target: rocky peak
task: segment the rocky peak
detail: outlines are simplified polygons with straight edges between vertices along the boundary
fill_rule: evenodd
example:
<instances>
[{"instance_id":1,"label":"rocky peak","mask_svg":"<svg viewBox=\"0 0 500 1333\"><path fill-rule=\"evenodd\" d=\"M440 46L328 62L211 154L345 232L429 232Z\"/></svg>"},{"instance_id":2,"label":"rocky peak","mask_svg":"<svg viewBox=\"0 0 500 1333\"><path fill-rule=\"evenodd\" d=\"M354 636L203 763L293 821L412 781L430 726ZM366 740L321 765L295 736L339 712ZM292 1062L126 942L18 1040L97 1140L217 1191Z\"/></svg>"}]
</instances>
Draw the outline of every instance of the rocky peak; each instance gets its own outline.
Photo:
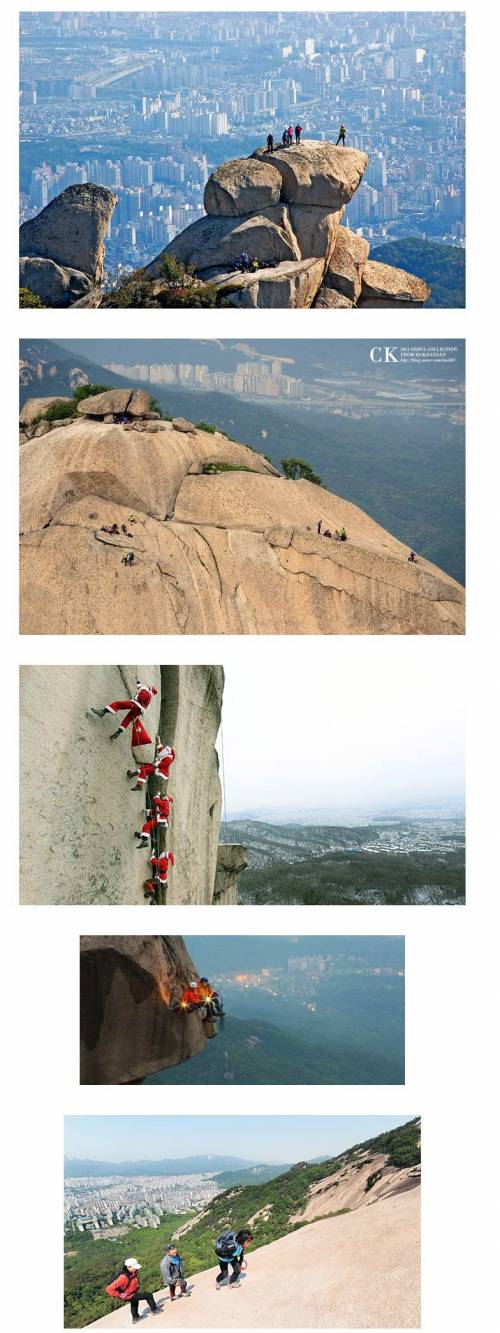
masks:
<instances>
[{"instance_id":1,"label":"rocky peak","mask_svg":"<svg viewBox=\"0 0 500 1333\"><path fill-rule=\"evenodd\" d=\"M118 196L104 186L88 183L70 186L54 199L35 217L22 224L20 230L20 245L21 283L41 298L45 305L71 305L82 296L87 296L102 283L104 268L104 241Z\"/></svg>"}]
</instances>

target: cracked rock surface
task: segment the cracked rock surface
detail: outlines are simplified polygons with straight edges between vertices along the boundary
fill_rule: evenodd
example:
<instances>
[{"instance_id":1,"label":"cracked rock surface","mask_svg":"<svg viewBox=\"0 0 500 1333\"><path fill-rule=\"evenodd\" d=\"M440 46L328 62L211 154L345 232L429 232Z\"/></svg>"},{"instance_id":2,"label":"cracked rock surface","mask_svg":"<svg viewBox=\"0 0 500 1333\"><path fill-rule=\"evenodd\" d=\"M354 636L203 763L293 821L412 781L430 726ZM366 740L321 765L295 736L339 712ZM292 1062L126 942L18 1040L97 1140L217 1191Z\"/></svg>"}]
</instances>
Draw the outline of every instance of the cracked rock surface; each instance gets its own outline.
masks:
<instances>
[{"instance_id":1,"label":"cracked rock surface","mask_svg":"<svg viewBox=\"0 0 500 1333\"><path fill-rule=\"evenodd\" d=\"M126 426L87 419L21 444L21 621L23 633L108 634L221 634L463 633L465 593L457 582L419 555L416 564L408 564L408 549L354 504L308 482L284 480L261 454L214 434L165 422L162 433L128 431ZM341 542L317 534L318 519L332 532L345 526L349 540ZM120 530L116 536L101 531L116 522ZM121 561L131 551L134 563L124 568Z\"/></svg>"}]
</instances>

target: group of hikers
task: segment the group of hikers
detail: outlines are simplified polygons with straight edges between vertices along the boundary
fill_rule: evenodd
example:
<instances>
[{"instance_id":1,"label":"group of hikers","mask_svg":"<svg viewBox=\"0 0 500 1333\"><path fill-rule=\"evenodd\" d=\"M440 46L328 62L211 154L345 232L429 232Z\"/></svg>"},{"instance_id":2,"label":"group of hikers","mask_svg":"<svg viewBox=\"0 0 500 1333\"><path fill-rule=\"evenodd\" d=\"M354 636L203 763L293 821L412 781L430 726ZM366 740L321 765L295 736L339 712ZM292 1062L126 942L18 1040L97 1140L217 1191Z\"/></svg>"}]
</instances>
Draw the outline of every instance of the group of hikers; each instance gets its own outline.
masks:
<instances>
[{"instance_id":1,"label":"group of hikers","mask_svg":"<svg viewBox=\"0 0 500 1333\"><path fill-rule=\"evenodd\" d=\"M332 538L335 540L344 542L347 541L347 535L345 527L337 529L333 532L328 528L323 529L322 525L324 520L320 519L317 524L317 531L318 535L328 538Z\"/></svg>"},{"instance_id":2,"label":"group of hikers","mask_svg":"<svg viewBox=\"0 0 500 1333\"><path fill-rule=\"evenodd\" d=\"M281 140L281 147L285 149L291 147L295 137L295 145L301 144L302 127L298 122L294 130L291 125L284 129ZM267 137L267 146L266 151L271 154L279 145L275 144L273 134L269 133Z\"/></svg>"},{"instance_id":3,"label":"group of hikers","mask_svg":"<svg viewBox=\"0 0 500 1333\"><path fill-rule=\"evenodd\" d=\"M218 1238L214 1246L219 1265L219 1272L216 1278L216 1290L226 1285L232 1289L239 1287L241 1271L246 1267L245 1252L253 1238L252 1233L246 1229L236 1231L224 1231ZM130 1305L133 1324L139 1321L139 1303L145 1300L152 1314L159 1315L160 1309L151 1291L141 1289L139 1275L142 1266L136 1258L128 1257L119 1273L106 1288L106 1293L114 1299ZM165 1249L165 1253L160 1263L160 1271L165 1288L168 1288L170 1301L190 1295L182 1258L174 1240ZM230 1266L233 1271L229 1277Z\"/></svg>"},{"instance_id":4,"label":"group of hikers","mask_svg":"<svg viewBox=\"0 0 500 1333\"><path fill-rule=\"evenodd\" d=\"M281 144L275 143L274 136L271 132L267 135L267 141L266 152L269 154L274 152L280 147L284 149L290 148L294 141L296 146L301 144L302 126L298 122L294 128L290 125L284 129L281 138ZM341 122L338 138L336 142L337 147L340 143L344 148L346 143L347 129L345 125Z\"/></svg>"},{"instance_id":5,"label":"group of hikers","mask_svg":"<svg viewBox=\"0 0 500 1333\"><path fill-rule=\"evenodd\" d=\"M103 533L116 537L126 536L133 540L134 536L133 532L129 531L125 523L120 524L120 527L116 521L111 524L102 525L96 534ZM128 551L122 558L121 563L128 567L136 562L134 552ZM127 419L127 414L121 414L119 418L115 416L115 420L125 421ZM132 526L137 520L132 513L129 517L129 522ZM88 516L92 518L96 516L92 514Z\"/></svg>"},{"instance_id":6,"label":"group of hikers","mask_svg":"<svg viewBox=\"0 0 500 1333\"><path fill-rule=\"evenodd\" d=\"M149 807L145 811L145 821L140 831L136 831L137 849L151 845L150 865L153 871L144 884L144 897L153 905L165 900L169 869L175 864L174 854L166 849L164 836L168 829L174 798L166 794L171 767L175 760L176 752L173 746L163 744L159 733L155 740L154 760L142 763L136 768L127 770L127 776L130 780L135 779L134 791L143 791L150 779L161 781L161 789L153 796ZM130 726L132 750L152 744L151 738L144 724L144 715L157 691L153 684L146 684L137 680L137 688L133 699L116 700L99 708L92 707L91 712L100 719L110 715L125 714L118 727L110 736L111 741L117 740Z\"/></svg>"}]
</instances>

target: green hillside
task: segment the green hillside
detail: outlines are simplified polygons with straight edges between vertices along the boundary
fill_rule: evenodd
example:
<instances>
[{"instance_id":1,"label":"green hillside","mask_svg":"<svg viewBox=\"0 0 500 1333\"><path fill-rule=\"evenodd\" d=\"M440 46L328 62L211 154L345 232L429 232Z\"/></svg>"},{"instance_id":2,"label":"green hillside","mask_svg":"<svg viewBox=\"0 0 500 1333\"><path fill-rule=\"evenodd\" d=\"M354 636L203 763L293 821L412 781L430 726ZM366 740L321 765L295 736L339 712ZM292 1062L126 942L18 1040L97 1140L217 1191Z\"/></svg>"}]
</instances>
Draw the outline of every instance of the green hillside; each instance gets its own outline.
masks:
<instances>
[{"instance_id":1,"label":"green hillside","mask_svg":"<svg viewBox=\"0 0 500 1333\"><path fill-rule=\"evenodd\" d=\"M247 869L238 879L238 897L241 904L272 905L281 904L334 905L387 904L392 905L421 903L449 904L463 903L465 894L465 868L463 852L450 852L446 857L420 852L398 855L383 853L356 852L352 854L346 851L329 853L290 864L279 862L257 869Z\"/></svg>"},{"instance_id":2,"label":"green hillside","mask_svg":"<svg viewBox=\"0 0 500 1333\"><path fill-rule=\"evenodd\" d=\"M269 1022L258 1019L242 1020L229 1015L225 1019L217 1038L210 1041L201 1054L177 1067L166 1069L145 1079L146 1084L218 1084L228 1082L239 1084L347 1084L381 1084L404 1081L404 1071L399 1061L385 1058L376 1050L372 1055L354 1042L352 1050L340 1043L337 1049L331 1037L315 1045Z\"/></svg>"},{"instance_id":3,"label":"green hillside","mask_svg":"<svg viewBox=\"0 0 500 1333\"><path fill-rule=\"evenodd\" d=\"M465 249L415 237L392 242L370 251L370 259L405 269L428 282L431 287L431 296L426 307L461 308L465 306Z\"/></svg>"},{"instance_id":4,"label":"green hillside","mask_svg":"<svg viewBox=\"0 0 500 1333\"><path fill-rule=\"evenodd\" d=\"M179 1243L187 1276L215 1265L214 1240L224 1228L242 1229L261 1208L267 1212L251 1225L254 1236L253 1248L268 1244L307 1223L290 1224L289 1217L303 1206L311 1185L342 1170L362 1152L386 1153L389 1164L401 1167L416 1165L420 1160L420 1120L416 1119L373 1138L321 1163L299 1163L285 1173L263 1183L231 1188L216 1197ZM160 1230L131 1230L117 1241L93 1241L89 1234L65 1239L65 1327L80 1328L110 1311L110 1301L103 1289L119 1269L127 1253L133 1253L142 1264L141 1283L146 1288L159 1290L159 1265L163 1250L176 1226L182 1225L183 1217L163 1217Z\"/></svg>"}]
</instances>

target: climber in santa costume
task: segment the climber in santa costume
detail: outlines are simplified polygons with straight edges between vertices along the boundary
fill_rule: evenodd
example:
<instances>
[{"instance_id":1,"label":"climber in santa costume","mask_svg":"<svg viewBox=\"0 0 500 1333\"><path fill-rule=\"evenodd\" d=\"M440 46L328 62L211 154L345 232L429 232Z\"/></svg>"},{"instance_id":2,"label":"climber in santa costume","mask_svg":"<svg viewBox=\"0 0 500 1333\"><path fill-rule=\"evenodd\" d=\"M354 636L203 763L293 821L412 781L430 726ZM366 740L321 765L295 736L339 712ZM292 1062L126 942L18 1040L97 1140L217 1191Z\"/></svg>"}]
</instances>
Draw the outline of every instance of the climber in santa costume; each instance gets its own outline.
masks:
<instances>
[{"instance_id":1,"label":"climber in santa costume","mask_svg":"<svg viewBox=\"0 0 500 1333\"><path fill-rule=\"evenodd\" d=\"M157 688L151 684L147 684L137 681L137 689L133 699L120 700L114 701L102 708L97 709L92 707L91 711L97 717L102 718L109 714L117 714L125 711L125 716L117 730L110 737L111 741L117 738L132 724L132 746L150 743L150 738L141 722L142 716L153 698L157 693ZM133 738L135 730L136 739Z\"/></svg>"},{"instance_id":2,"label":"climber in santa costume","mask_svg":"<svg viewBox=\"0 0 500 1333\"><path fill-rule=\"evenodd\" d=\"M157 777L162 778L164 782L168 781L170 768L174 761L176 756L175 747L163 746L160 738L158 736L156 754L154 762L141 764L137 770L127 770L128 777L137 779L136 785L132 790L139 790L144 786L147 781L148 777L154 774Z\"/></svg>"},{"instance_id":3,"label":"climber in santa costume","mask_svg":"<svg viewBox=\"0 0 500 1333\"><path fill-rule=\"evenodd\" d=\"M159 884L166 885L168 877L169 867L175 864L174 854L170 851L161 853L157 856L153 854L149 859L152 866L155 878Z\"/></svg>"},{"instance_id":4,"label":"climber in santa costume","mask_svg":"<svg viewBox=\"0 0 500 1333\"><path fill-rule=\"evenodd\" d=\"M136 832L135 837L139 839L138 848L146 846L150 833L153 828L168 828L170 812L174 801L174 797L163 797L158 795L153 798L152 804L155 810L147 812L147 819L142 828L141 832Z\"/></svg>"}]
</instances>

